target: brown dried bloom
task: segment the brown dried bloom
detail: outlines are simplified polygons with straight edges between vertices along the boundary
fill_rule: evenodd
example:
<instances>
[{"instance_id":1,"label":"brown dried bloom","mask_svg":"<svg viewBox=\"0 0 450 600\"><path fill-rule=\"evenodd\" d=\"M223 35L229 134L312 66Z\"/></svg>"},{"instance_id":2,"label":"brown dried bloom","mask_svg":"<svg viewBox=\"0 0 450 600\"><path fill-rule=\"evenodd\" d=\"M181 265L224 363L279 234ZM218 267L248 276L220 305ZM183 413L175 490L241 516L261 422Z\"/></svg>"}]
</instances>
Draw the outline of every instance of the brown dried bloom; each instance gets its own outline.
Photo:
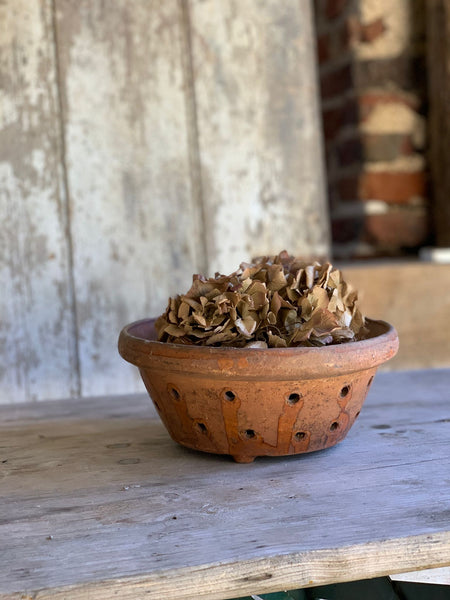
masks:
<instances>
[{"instance_id":1,"label":"brown dried bloom","mask_svg":"<svg viewBox=\"0 0 450 600\"><path fill-rule=\"evenodd\" d=\"M215 277L207 279L200 275L194 275L192 286L186 294L170 298L165 313L158 318L155 324L159 341L181 344L244 347L259 347L318 346L352 341L363 338L365 331L364 318L357 307L357 293L342 279L340 271L333 269L331 264L307 263L283 251L277 256L261 257L250 263L241 263L240 269L228 276L217 273Z\"/></svg>"}]
</instances>

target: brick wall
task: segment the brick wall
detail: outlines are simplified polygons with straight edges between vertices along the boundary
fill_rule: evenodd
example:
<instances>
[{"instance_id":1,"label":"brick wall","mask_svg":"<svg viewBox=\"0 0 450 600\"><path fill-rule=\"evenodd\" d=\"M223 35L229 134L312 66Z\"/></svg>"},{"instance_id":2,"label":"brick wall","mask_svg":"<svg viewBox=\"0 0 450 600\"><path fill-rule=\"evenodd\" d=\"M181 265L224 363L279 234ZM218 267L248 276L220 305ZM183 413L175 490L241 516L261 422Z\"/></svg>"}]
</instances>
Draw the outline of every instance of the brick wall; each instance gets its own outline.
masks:
<instances>
[{"instance_id":1,"label":"brick wall","mask_svg":"<svg viewBox=\"0 0 450 600\"><path fill-rule=\"evenodd\" d=\"M425 101L426 97L424 0L315 0L315 6L321 98L334 252L335 257L396 256L413 252L429 240L429 213L427 199L427 187Z\"/></svg>"}]
</instances>

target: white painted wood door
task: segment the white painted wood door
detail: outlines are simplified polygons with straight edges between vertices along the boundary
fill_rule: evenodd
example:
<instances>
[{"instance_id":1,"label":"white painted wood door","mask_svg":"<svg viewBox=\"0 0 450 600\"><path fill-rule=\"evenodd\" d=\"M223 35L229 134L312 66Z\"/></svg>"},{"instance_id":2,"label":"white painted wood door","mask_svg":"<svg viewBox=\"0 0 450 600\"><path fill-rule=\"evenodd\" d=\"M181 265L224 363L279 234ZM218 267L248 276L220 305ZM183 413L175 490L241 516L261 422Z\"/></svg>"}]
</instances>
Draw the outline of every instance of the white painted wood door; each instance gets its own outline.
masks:
<instances>
[{"instance_id":1,"label":"white painted wood door","mask_svg":"<svg viewBox=\"0 0 450 600\"><path fill-rule=\"evenodd\" d=\"M113 0L107 3L96 0L7 0L0 7L1 88L0 105L0 208L2 219L0 254L0 403L57 398L134 392L142 389L137 370L120 359L115 346L119 330L127 322L161 313L169 295L187 290L194 272L233 271L243 259L287 249L296 254L325 255L329 248L328 218L325 202L310 1L165 0Z\"/></svg>"}]
</instances>

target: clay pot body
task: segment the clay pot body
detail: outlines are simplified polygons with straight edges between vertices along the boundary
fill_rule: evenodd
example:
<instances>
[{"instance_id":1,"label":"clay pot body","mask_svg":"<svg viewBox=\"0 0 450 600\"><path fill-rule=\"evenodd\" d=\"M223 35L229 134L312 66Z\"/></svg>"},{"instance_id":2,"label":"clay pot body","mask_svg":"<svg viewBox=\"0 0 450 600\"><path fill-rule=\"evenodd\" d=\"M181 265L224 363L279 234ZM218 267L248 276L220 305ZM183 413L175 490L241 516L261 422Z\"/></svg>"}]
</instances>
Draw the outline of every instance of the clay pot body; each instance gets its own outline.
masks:
<instances>
[{"instance_id":1,"label":"clay pot body","mask_svg":"<svg viewBox=\"0 0 450 600\"><path fill-rule=\"evenodd\" d=\"M153 319L132 323L121 331L118 350L124 359L139 367L143 381L168 432L175 441L190 448L212 453L229 454L238 462L252 462L256 456L266 455L275 456L309 452L333 446L344 438L358 416L378 366L395 355L399 346L396 330L385 322L368 320L369 338L361 341L321 347L273 348L229 348L180 345L157 342Z\"/></svg>"}]
</instances>

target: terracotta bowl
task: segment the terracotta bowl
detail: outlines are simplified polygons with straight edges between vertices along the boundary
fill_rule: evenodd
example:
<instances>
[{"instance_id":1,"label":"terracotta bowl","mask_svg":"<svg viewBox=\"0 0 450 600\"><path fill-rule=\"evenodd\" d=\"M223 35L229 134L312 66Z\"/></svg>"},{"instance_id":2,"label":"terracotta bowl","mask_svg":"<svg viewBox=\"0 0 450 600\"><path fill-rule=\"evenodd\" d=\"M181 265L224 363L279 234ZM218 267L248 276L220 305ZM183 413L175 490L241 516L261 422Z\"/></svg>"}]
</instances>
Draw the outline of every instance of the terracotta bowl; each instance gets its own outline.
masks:
<instances>
[{"instance_id":1,"label":"terracotta bowl","mask_svg":"<svg viewBox=\"0 0 450 600\"><path fill-rule=\"evenodd\" d=\"M122 357L138 367L145 385L163 422L172 438L182 445L205 452L231 455L238 462L252 462L255 457L263 455L278 456L310 452L333 446L344 438L358 416L378 366L395 355L398 348L398 337L394 327L382 321L368 320L369 337L362 341L319 347L311 347L256 349L191 346L157 342L153 320L148 319L129 324L119 335L119 351Z\"/></svg>"}]
</instances>

